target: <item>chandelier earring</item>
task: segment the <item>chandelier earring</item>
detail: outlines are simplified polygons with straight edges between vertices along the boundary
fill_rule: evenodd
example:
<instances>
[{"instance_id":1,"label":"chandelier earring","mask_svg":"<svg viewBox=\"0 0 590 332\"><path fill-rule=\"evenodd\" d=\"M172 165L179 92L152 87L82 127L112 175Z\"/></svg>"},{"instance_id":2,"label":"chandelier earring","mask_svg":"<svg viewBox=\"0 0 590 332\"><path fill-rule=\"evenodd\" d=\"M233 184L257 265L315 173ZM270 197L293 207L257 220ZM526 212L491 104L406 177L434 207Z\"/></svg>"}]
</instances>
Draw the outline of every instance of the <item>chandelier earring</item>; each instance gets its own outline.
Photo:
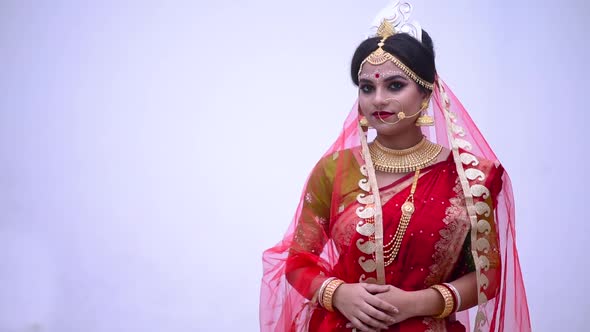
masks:
<instances>
[{"instance_id":1,"label":"chandelier earring","mask_svg":"<svg viewBox=\"0 0 590 332\"><path fill-rule=\"evenodd\" d=\"M362 113L360 106L359 104L358 108L359 120L359 124L362 130L362 131L367 132L370 126L367 119Z\"/></svg>"},{"instance_id":2,"label":"chandelier earring","mask_svg":"<svg viewBox=\"0 0 590 332\"><path fill-rule=\"evenodd\" d=\"M368 130L369 126L369 124L367 118L363 116L360 116L359 121L360 126L363 131L366 132Z\"/></svg>"},{"instance_id":3,"label":"chandelier earring","mask_svg":"<svg viewBox=\"0 0 590 332\"><path fill-rule=\"evenodd\" d=\"M427 109L429 105L429 103L427 99L422 102L421 108L421 112L422 112L421 116L417 118L416 122L416 126L432 126L436 123L435 122L433 118L427 114Z\"/></svg>"}]
</instances>

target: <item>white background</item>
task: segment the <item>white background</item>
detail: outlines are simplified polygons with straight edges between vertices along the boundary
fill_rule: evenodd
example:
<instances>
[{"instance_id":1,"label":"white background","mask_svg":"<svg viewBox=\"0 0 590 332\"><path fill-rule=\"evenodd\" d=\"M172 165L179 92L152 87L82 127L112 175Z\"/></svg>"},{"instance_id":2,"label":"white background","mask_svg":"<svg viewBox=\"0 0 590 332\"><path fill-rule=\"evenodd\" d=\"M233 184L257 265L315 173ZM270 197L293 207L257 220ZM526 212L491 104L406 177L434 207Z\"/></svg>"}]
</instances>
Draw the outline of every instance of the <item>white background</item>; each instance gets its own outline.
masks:
<instances>
[{"instance_id":1,"label":"white background","mask_svg":"<svg viewBox=\"0 0 590 332\"><path fill-rule=\"evenodd\" d=\"M303 182L313 165L337 135L357 93L349 78L350 57L385 1L258 1L126 2L0 1L0 332L258 331L258 308L262 251L279 241L294 212ZM588 117L587 89L590 75L588 41L590 10L586 1L414 1L415 17L434 38L439 72L461 99L510 174L516 195L518 242L534 331L584 331L590 311L587 246L589 236L586 168Z\"/></svg>"}]
</instances>

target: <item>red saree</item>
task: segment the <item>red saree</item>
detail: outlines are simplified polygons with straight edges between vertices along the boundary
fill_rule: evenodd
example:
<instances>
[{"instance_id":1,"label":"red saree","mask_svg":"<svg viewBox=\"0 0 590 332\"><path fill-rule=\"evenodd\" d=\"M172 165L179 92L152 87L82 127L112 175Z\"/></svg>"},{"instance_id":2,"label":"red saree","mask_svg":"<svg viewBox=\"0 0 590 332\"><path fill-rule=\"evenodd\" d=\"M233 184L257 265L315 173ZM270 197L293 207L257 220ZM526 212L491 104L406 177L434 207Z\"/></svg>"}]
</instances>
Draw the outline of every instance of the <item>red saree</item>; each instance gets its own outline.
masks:
<instances>
[{"instance_id":1,"label":"red saree","mask_svg":"<svg viewBox=\"0 0 590 332\"><path fill-rule=\"evenodd\" d=\"M508 176L460 103L439 78L433 96L433 112L436 120L435 135L427 135L433 141L450 149L451 153L447 159L422 170L414 196L416 208L402 242L398 257L390 266L384 266L383 246L392 239L400 218L400 206L408 196L412 179L410 175L382 188L377 188L374 170L367 149L366 137L358 125L356 105L351 112L338 139L318 163L308 179L294 219L282 241L264 253L260 309L261 331L348 331L345 318L338 312L328 312L317 305L316 294L323 281L330 277L336 277L350 283L366 282L393 285L408 291L423 289L431 285L454 280L467 273L474 271L477 277L478 304L473 331L530 331L530 321L515 243L513 198ZM425 317L416 317L390 327L389 331L464 331L469 324L467 312L457 314L460 322L451 317L441 320Z\"/></svg>"}]
</instances>

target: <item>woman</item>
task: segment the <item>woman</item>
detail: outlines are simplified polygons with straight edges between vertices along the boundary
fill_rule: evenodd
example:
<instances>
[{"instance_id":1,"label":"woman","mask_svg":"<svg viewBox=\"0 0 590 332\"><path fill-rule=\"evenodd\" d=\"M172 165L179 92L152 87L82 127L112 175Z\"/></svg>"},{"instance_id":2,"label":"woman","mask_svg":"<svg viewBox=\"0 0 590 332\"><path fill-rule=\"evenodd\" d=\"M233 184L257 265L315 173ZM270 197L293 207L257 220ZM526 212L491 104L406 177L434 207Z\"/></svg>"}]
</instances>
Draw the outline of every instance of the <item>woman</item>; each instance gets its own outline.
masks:
<instances>
[{"instance_id":1,"label":"woman","mask_svg":"<svg viewBox=\"0 0 590 332\"><path fill-rule=\"evenodd\" d=\"M432 40L418 24L407 21L411 7L406 3L397 2L381 22L377 35L362 42L353 56L351 68L352 80L359 88L358 102L346 121L342 134L315 167L308 180L293 223L282 242L264 253L264 274L261 295L261 331L464 331L470 327L466 309L477 306L474 331L529 331L530 327L527 304L514 239L514 213L510 183L508 176L460 103L436 73ZM367 143L367 132L374 132L377 136L371 143ZM426 114L431 103L434 119ZM431 136L428 127L434 124L435 134Z\"/></svg>"}]
</instances>

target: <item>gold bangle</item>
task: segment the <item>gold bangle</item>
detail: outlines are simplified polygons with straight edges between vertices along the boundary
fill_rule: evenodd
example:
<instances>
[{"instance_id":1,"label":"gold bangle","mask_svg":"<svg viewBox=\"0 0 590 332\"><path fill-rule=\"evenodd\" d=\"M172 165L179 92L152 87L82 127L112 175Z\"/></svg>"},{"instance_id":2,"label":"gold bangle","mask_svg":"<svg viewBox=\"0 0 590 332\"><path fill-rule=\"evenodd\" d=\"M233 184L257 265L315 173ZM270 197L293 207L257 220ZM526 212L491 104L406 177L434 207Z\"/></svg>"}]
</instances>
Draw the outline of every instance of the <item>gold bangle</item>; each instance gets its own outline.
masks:
<instances>
[{"instance_id":1,"label":"gold bangle","mask_svg":"<svg viewBox=\"0 0 590 332\"><path fill-rule=\"evenodd\" d=\"M345 282L339 279L335 279L330 282L326 287L323 294L322 299L322 304L325 309L332 312L334 311L333 304L333 296L337 288Z\"/></svg>"},{"instance_id":2,"label":"gold bangle","mask_svg":"<svg viewBox=\"0 0 590 332\"><path fill-rule=\"evenodd\" d=\"M455 305L454 302L453 296L448 288L442 285L434 285L429 288L432 288L438 291L443 298L444 302L444 309L439 315L433 316L434 318L439 319L445 318L451 314Z\"/></svg>"},{"instance_id":3,"label":"gold bangle","mask_svg":"<svg viewBox=\"0 0 590 332\"><path fill-rule=\"evenodd\" d=\"M327 278L322 284L318 292L318 295L317 300L320 305L323 305L323 297L326 286L332 281L336 279L338 279L334 277L329 277L331 278Z\"/></svg>"}]
</instances>

